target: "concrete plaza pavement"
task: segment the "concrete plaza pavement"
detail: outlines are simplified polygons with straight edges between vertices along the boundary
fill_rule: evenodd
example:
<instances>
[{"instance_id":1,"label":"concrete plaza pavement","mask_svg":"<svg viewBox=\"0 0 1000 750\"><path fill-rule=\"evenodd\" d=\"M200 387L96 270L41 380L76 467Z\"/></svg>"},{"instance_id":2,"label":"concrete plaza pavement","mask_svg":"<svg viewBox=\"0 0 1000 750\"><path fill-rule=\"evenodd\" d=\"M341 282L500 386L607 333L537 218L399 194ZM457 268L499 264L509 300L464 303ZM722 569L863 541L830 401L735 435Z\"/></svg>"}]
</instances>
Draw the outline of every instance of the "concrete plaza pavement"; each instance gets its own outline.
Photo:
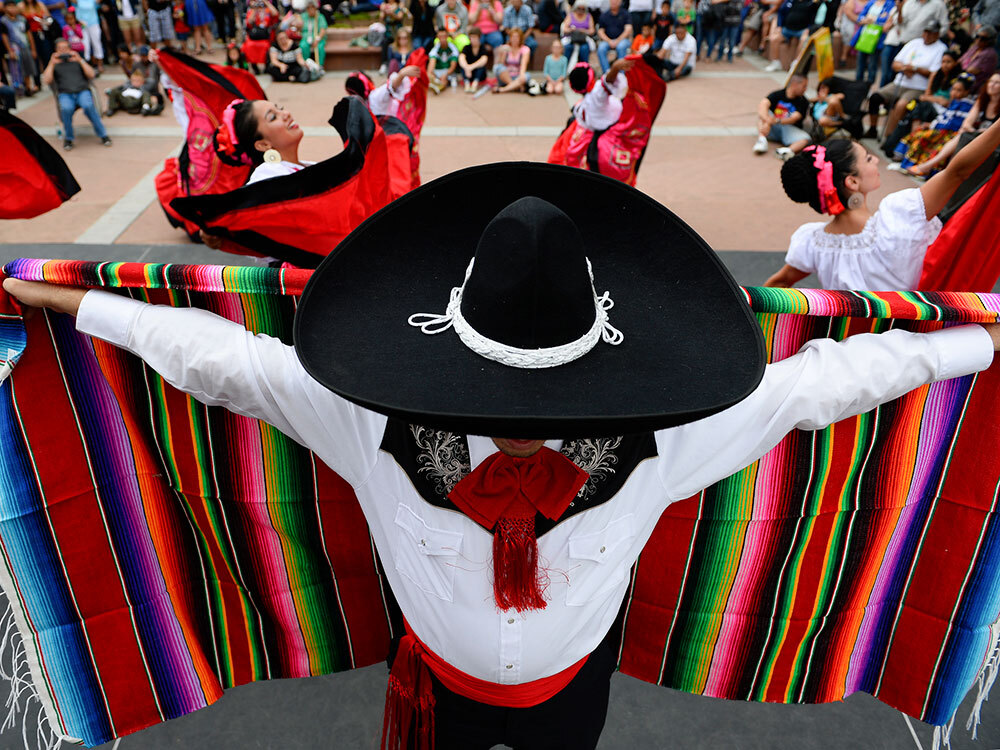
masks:
<instances>
[{"instance_id":1,"label":"concrete plaza pavement","mask_svg":"<svg viewBox=\"0 0 1000 750\"><path fill-rule=\"evenodd\" d=\"M671 85L639 176L638 187L671 208L716 248L740 284L759 284L780 265L791 232L802 222L819 219L808 207L791 204L780 188L778 159L751 155L756 106L763 95L780 86L781 76L764 73L755 58L728 63L701 62L692 78ZM76 149L64 156L84 190L62 207L37 219L0 224L0 264L17 256L182 263L246 263L254 260L218 253L192 243L167 224L151 185L163 159L177 148L182 134L168 111L158 118L139 118L120 113L106 122L115 146L103 149L78 113ZM861 693L843 702L816 706L792 706L725 701L694 696L614 675L608 722L599 747L603 750L716 748L834 750L851 746L875 750L931 749L932 729ZM101 746L103 750L358 748L365 750L378 747L386 674L383 664L348 673L243 686L230 691L214 706ZM424 181L465 166L497 160L543 160L568 115L568 98L553 96L533 99L520 95L471 97L453 89L430 99L421 150ZM268 85L268 97L288 107L307 131L302 158L323 159L341 148L326 119L343 90L343 77L330 75L308 86ZM963 730L972 696L960 707L951 746L956 750L1000 748L1000 713L987 703L977 743ZM56 144L57 122L53 100L45 93L23 104L18 114ZM883 171L882 195L914 184L909 178ZM22 746L19 734L0 734L0 750ZM117 85L121 77L106 73L99 86Z\"/></svg>"}]
</instances>

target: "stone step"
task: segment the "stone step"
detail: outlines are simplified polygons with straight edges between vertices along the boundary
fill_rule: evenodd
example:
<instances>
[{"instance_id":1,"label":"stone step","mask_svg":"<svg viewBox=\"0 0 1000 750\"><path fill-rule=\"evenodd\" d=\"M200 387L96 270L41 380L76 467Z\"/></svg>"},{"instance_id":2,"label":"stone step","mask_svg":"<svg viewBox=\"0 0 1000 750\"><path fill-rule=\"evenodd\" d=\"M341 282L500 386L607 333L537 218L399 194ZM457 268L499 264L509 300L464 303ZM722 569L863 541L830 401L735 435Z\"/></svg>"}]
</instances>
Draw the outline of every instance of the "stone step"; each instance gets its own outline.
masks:
<instances>
[{"instance_id":1,"label":"stone step","mask_svg":"<svg viewBox=\"0 0 1000 750\"><path fill-rule=\"evenodd\" d=\"M351 27L328 27L326 34L328 44L333 41L348 41L359 36L364 36L367 32L368 25L363 26Z\"/></svg>"},{"instance_id":2,"label":"stone step","mask_svg":"<svg viewBox=\"0 0 1000 750\"><path fill-rule=\"evenodd\" d=\"M348 41L342 40L328 40L326 50L325 69L330 71L377 70L380 64L381 52L379 47L370 47L366 48L349 46Z\"/></svg>"}]
</instances>

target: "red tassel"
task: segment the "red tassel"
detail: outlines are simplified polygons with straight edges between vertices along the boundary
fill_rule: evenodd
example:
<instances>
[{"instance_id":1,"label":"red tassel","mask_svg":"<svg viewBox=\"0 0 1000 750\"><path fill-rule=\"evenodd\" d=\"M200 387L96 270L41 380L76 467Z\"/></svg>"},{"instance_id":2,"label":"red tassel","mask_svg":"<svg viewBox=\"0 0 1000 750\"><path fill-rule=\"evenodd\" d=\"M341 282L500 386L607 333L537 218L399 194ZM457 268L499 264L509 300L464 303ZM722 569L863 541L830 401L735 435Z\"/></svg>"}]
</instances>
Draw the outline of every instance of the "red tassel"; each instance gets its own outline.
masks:
<instances>
[{"instance_id":1,"label":"red tassel","mask_svg":"<svg viewBox=\"0 0 1000 750\"><path fill-rule=\"evenodd\" d=\"M407 634L400 641L388 682L384 714L381 750L433 750L435 735L435 700L433 694L430 672L422 658L422 647L413 635Z\"/></svg>"},{"instance_id":2,"label":"red tassel","mask_svg":"<svg viewBox=\"0 0 1000 750\"><path fill-rule=\"evenodd\" d=\"M532 609L544 609L547 604L542 594L547 584L546 575L539 570L537 540L534 527L534 518L504 518L497 520L493 536L494 592L496 603L501 610L514 609L521 612Z\"/></svg>"}]
</instances>

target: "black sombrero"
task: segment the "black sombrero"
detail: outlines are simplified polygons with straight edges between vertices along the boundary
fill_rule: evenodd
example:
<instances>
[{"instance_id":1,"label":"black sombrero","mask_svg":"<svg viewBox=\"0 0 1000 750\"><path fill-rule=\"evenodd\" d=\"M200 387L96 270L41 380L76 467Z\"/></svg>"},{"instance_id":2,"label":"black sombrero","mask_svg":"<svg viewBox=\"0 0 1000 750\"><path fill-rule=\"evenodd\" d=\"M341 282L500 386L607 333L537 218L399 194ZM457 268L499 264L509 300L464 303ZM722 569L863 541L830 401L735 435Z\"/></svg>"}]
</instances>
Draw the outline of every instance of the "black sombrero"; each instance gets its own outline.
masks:
<instances>
[{"instance_id":1,"label":"black sombrero","mask_svg":"<svg viewBox=\"0 0 1000 750\"><path fill-rule=\"evenodd\" d=\"M308 373L332 391L366 408L411 422L457 432L512 438L572 438L617 435L673 426L706 417L742 400L758 385L766 362L762 335L743 294L710 247L678 217L646 195L618 181L582 170L545 164L513 162L469 168L435 180L401 197L362 223L320 265L304 291L294 323L295 350Z\"/></svg>"}]
</instances>

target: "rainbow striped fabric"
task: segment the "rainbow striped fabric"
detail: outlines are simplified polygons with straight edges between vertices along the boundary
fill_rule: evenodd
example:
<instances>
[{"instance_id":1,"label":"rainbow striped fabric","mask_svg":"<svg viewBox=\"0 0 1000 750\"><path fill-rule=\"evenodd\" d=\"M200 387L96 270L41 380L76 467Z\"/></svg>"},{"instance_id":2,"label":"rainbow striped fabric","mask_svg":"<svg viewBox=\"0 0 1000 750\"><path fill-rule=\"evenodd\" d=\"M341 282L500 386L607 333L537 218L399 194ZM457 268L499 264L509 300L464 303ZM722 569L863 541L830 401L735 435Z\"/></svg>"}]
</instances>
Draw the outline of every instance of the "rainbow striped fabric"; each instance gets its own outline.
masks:
<instances>
[{"instance_id":1,"label":"rainbow striped fabric","mask_svg":"<svg viewBox=\"0 0 1000 750\"><path fill-rule=\"evenodd\" d=\"M392 605L360 511L349 487L308 452L270 426L198 403L168 386L133 355L76 333L71 318L39 313L23 323L8 298L0 294L0 346L16 364L0 389L0 582L11 602L38 696L57 731L92 746L208 705L230 686L261 679L306 676L361 666L384 659L392 628ZM794 432L759 462L667 510L635 568L626 603L620 670L639 679L717 697L788 702L829 702L861 690L932 724L948 722L992 650L1000 603L1000 532L995 516L1000 478L1000 455L981 446L998 444L1000 365L978 375L926 386L867 414L816 432ZM131 296L163 304L201 307L288 341L296 302L309 273L271 269L19 260L3 270L18 278L131 289ZM774 361L793 354L805 340L901 327L928 331L958 321L996 321L1000 298L989 294L869 293L747 288Z\"/></svg>"}]
</instances>

